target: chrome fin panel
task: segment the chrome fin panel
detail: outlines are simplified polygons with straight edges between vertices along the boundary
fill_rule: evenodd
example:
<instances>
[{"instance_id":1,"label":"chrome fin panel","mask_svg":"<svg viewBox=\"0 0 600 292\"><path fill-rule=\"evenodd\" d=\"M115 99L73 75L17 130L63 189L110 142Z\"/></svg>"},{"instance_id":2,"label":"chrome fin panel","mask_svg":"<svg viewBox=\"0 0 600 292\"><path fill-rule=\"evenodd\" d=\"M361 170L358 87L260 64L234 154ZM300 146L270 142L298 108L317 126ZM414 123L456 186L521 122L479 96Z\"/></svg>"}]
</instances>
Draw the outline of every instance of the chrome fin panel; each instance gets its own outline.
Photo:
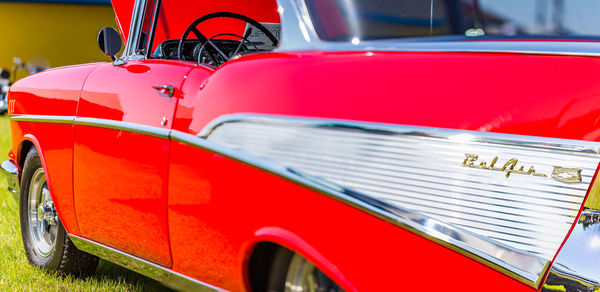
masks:
<instances>
[{"instance_id":1,"label":"chrome fin panel","mask_svg":"<svg viewBox=\"0 0 600 292\"><path fill-rule=\"evenodd\" d=\"M487 242L540 259L536 268L524 267L516 257L501 259L521 272L535 270L542 272L555 255L577 216L600 159L598 144L590 142L514 135L342 121L257 115L227 115L210 124L200 135L208 141L282 166L297 174L347 189L388 205L433 219L482 238ZM483 245L476 245L475 249L489 255Z\"/></svg>"}]
</instances>

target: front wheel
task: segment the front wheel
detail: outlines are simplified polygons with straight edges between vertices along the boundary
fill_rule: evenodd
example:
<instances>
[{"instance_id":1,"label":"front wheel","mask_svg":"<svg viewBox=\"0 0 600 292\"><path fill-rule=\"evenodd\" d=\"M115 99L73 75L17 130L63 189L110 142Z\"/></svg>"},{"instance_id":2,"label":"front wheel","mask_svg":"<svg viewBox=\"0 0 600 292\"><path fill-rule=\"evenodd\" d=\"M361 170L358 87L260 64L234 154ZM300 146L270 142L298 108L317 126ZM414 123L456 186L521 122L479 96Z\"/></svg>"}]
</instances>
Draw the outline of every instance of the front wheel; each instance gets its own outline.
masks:
<instances>
[{"instance_id":1,"label":"front wheel","mask_svg":"<svg viewBox=\"0 0 600 292\"><path fill-rule=\"evenodd\" d=\"M268 283L268 292L280 291L291 292L303 291L318 292L340 292L345 291L332 280L310 262L300 255L289 250L281 249L275 256Z\"/></svg>"},{"instance_id":2,"label":"front wheel","mask_svg":"<svg viewBox=\"0 0 600 292\"><path fill-rule=\"evenodd\" d=\"M33 147L27 155L23 169L20 199L20 215L21 231L26 255L31 264L47 270L66 274L85 275L93 273L98 265L99 259L94 256L77 249L69 239L55 209L47 182L46 176L37 150Z\"/></svg>"}]
</instances>

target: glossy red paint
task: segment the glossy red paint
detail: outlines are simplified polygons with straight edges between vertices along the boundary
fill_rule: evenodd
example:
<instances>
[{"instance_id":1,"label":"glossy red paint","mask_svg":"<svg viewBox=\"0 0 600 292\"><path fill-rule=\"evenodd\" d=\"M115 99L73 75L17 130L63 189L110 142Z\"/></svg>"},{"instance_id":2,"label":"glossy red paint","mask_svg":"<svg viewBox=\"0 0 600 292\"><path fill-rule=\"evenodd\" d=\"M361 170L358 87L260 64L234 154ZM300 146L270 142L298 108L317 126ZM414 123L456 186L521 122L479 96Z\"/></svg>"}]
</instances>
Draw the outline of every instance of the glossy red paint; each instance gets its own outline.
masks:
<instances>
[{"instance_id":1,"label":"glossy red paint","mask_svg":"<svg viewBox=\"0 0 600 292\"><path fill-rule=\"evenodd\" d=\"M74 147L74 180L75 206L82 236L89 238L165 266L171 266L166 210L167 194L167 168L169 148L169 140L118 130L76 125ZM172 97L166 96L152 86L167 85L179 88L192 66L185 63L170 64L163 61L132 61L119 67L108 64L98 67L88 78L82 92L77 115L81 117L98 118L169 129L177 101L181 94L177 92Z\"/></svg>"},{"instance_id":2,"label":"glossy red paint","mask_svg":"<svg viewBox=\"0 0 600 292\"><path fill-rule=\"evenodd\" d=\"M44 115L67 116L75 116L82 86L90 72L103 63L93 63L95 64L77 65L47 70L40 74L34 74L18 81L10 87L9 96L9 100L13 100L17 97L19 97L15 105L15 110L10 114L27 114Z\"/></svg>"},{"instance_id":3,"label":"glossy red paint","mask_svg":"<svg viewBox=\"0 0 600 292\"><path fill-rule=\"evenodd\" d=\"M115 19L124 43L127 41L129 33L132 15L135 0L120 0L116 1L114 0L110 0L116 15Z\"/></svg>"},{"instance_id":4,"label":"glossy red paint","mask_svg":"<svg viewBox=\"0 0 600 292\"><path fill-rule=\"evenodd\" d=\"M78 234L79 230L75 213L73 197L73 125L57 125L37 123L11 123L11 128L13 139L11 152L22 167L26 153L22 153L23 143L28 141L34 144L39 153L47 175L48 184L62 222L67 231ZM15 111L11 114L21 114L54 115L75 116L82 86L88 74L100 64L89 64L49 70L41 74L30 76L17 82L10 87L9 100L15 101Z\"/></svg>"}]
</instances>

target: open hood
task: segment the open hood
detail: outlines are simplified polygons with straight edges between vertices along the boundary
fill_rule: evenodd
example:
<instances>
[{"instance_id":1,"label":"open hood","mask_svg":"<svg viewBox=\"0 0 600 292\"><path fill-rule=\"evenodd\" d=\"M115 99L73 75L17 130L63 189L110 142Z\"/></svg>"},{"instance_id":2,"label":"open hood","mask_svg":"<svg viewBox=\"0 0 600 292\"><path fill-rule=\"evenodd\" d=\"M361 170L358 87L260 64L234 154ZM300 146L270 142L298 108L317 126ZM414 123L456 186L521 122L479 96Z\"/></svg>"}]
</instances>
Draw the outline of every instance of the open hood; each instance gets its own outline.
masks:
<instances>
[{"instance_id":1,"label":"open hood","mask_svg":"<svg viewBox=\"0 0 600 292\"><path fill-rule=\"evenodd\" d=\"M112 5L115 12L116 18L115 20L122 36L125 43L128 37L131 20L134 4L135 0L111 0Z\"/></svg>"},{"instance_id":2,"label":"open hood","mask_svg":"<svg viewBox=\"0 0 600 292\"><path fill-rule=\"evenodd\" d=\"M180 38L187 27L196 19L206 14L225 11L238 13L249 17L259 22L276 23L280 23L276 0L258 0L254 1L238 0L200 1L196 0L162 0L160 15L154 45L168 39ZM244 27L242 22L238 20L224 19L214 19L202 24L198 28L209 37L216 34L225 32L243 34ZM116 15L116 21L122 35L124 42L128 37L131 20L135 0L112 0L112 4ZM149 0L148 7L152 7L152 0Z\"/></svg>"}]
</instances>

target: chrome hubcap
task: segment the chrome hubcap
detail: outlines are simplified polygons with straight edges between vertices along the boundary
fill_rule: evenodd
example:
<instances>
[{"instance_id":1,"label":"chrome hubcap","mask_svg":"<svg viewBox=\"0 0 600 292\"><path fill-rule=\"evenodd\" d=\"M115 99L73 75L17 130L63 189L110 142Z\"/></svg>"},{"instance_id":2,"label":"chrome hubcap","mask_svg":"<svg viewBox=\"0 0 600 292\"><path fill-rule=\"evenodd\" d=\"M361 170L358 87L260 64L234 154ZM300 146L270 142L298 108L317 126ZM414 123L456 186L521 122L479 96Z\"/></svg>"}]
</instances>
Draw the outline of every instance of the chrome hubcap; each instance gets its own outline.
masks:
<instances>
[{"instance_id":1,"label":"chrome hubcap","mask_svg":"<svg viewBox=\"0 0 600 292\"><path fill-rule=\"evenodd\" d=\"M291 260L286 279L285 288L285 292L327 292L344 291L310 262L296 253Z\"/></svg>"},{"instance_id":2,"label":"chrome hubcap","mask_svg":"<svg viewBox=\"0 0 600 292\"><path fill-rule=\"evenodd\" d=\"M58 218L46 181L45 173L43 169L38 169L33 175L30 183L28 195L28 219L30 234L35 251L42 257L47 257L51 254L55 244L58 225L57 224Z\"/></svg>"}]
</instances>

